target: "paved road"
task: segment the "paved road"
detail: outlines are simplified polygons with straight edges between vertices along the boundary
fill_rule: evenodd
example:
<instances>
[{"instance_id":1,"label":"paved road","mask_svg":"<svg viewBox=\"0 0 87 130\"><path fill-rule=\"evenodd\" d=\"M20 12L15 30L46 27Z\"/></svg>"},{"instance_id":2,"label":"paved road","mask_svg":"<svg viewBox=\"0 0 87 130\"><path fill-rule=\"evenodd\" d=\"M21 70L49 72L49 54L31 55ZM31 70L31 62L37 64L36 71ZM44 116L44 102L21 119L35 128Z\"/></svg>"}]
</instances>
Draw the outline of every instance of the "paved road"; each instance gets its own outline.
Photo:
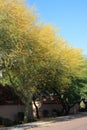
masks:
<instances>
[{"instance_id":1,"label":"paved road","mask_svg":"<svg viewBox=\"0 0 87 130\"><path fill-rule=\"evenodd\" d=\"M81 113L73 115L66 116L54 118L46 121L42 121L30 123L19 125L11 127L1 128L0 129L1 130L49 130L47 129L54 130L75 130L73 129L78 130L87 130L87 112L83 113Z\"/></svg>"},{"instance_id":2,"label":"paved road","mask_svg":"<svg viewBox=\"0 0 87 130\"><path fill-rule=\"evenodd\" d=\"M87 130L87 117L81 117L83 118L74 119L65 121L52 123L44 126L41 126L37 128L33 128L30 130L49 130L47 129L52 130ZM31 129L26 129L29 130Z\"/></svg>"}]
</instances>

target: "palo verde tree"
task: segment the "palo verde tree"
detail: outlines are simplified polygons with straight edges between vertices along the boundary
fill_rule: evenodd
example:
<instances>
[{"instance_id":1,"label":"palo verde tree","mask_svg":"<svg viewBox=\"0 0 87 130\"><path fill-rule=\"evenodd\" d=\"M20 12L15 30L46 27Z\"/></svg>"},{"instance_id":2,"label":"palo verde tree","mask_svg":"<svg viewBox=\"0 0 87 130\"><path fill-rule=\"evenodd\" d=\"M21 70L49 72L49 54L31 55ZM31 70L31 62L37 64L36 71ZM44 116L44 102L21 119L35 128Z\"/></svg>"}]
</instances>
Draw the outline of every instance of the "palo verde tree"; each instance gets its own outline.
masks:
<instances>
[{"instance_id":1,"label":"palo verde tree","mask_svg":"<svg viewBox=\"0 0 87 130\"><path fill-rule=\"evenodd\" d=\"M27 104L30 104L26 102L30 102L29 100L31 88L30 77L32 75L31 71L28 70L29 66L28 64L27 66L27 62L30 63L30 61L25 62L28 58L29 60L32 54L32 47L33 49L35 39L33 40L32 32L34 34L33 32L36 32L37 28L35 27L34 29L36 19L36 15L34 14L33 13L32 8L29 8L29 10L21 0L10 0L12 1L7 0L3 0L1 1L0 2L0 52L2 56L1 60L3 68L3 76L7 77L14 88L16 91L16 87L17 85L17 89L24 90L24 95L27 99L26 98L25 102L27 107ZM27 116L28 114L26 109L25 116L25 120L27 120ZM30 70L34 69L31 66ZM26 89L27 87L28 85L28 89ZM28 101L26 101L27 100L28 98ZM27 67L28 65L28 69ZM29 94L28 92L29 90ZM31 116L30 118L32 118Z\"/></svg>"},{"instance_id":2,"label":"palo verde tree","mask_svg":"<svg viewBox=\"0 0 87 130\"><path fill-rule=\"evenodd\" d=\"M52 93L56 93L61 99L63 106L65 107L63 100L66 100L68 97L71 101L73 98L68 96L69 95L72 94L70 92L72 92L74 98L75 100L78 95L78 97L80 96L79 89L80 86L78 86L78 88L77 90L75 86L70 84L72 84L72 81L74 85L75 81L75 77L77 77L79 79L83 76L84 72L84 66L82 69L82 67L84 64L84 59L80 49L76 49L69 46L66 41L65 41L60 37L58 37L55 41L53 45L52 44L52 49L51 54L52 52L53 57L50 58L52 59L47 60L47 64L45 61L46 64L40 68L40 72L42 73L39 73L37 78L39 82L37 87L39 91L43 92ZM61 96L62 94L63 98L62 100ZM76 92L77 93L73 93L74 92L72 91ZM73 82L72 79L73 79L74 79ZM66 94L66 93L69 94L67 95ZM74 91L75 90L77 91ZM68 90L68 93L67 92ZM66 111L67 113L67 110Z\"/></svg>"}]
</instances>

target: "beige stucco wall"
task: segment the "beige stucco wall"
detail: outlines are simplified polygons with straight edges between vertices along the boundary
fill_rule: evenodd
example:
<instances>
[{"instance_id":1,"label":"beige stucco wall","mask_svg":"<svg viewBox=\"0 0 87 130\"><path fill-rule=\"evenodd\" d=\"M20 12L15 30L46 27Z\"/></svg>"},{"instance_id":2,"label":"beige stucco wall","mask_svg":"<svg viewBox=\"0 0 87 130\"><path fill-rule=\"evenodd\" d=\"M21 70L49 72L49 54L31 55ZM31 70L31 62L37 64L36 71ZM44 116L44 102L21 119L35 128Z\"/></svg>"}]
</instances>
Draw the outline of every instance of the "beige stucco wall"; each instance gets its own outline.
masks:
<instances>
[{"instance_id":1,"label":"beige stucco wall","mask_svg":"<svg viewBox=\"0 0 87 130\"><path fill-rule=\"evenodd\" d=\"M24 106L22 105L0 105L0 117L8 118L14 120L12 119L16 119L18 111L19 112L24 112Z\"/></svg>"},{"instance_id":2,"label":"beige stucco wall","mask_svg":"<svg viewBox=\"0 0 87 130\"><path fill-rule=\"evenodd\" d=\"M43 111L46 110L48 111L48 115L49 117L53 116L53 110L57 110L58 112L62 112L61 111L63 108L61 104L48 104L44 103L44 104L40 102L36 102L37 107L38 105L39 112L39 116L42 117L43 117ZM34 104L33 105L33 114L35 118L36 116L36 110Z\"/></svg>"},{"instance_id":3,"label":"beige stucco wall","mask_svg":"<svg viewBox=\"0 0 87 130\"><path fill-rule=\"evenodd\" d=\"M63 109L61 104L42 104L39 110L40 116L43 117L43 111L46 110L48 111L48 116L53 116L54 115L53 112L55 110L59 112L61 112L62 108Z\"/></svg>"},{"instance_id":4,"label":"beige stucco wall","mask_svg":"<svg viewBox=\"0 0 87 130\"><path fill-rule=\"evenodd\" d=\"M80 105L77 103L70 109L69 113L71 114L75 114L78 113L80 109Z\"/></svg>"}]
</instances>

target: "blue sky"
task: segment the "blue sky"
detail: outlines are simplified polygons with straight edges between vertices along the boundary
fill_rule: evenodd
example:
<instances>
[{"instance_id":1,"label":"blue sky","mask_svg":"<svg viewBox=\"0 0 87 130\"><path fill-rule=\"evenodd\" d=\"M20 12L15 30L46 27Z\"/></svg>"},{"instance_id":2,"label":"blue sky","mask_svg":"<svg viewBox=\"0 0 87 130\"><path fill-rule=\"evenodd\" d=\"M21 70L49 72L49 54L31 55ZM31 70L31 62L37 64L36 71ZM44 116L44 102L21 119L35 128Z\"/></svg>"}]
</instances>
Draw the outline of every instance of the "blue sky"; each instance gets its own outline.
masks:
<instances>
[{"instance_id":1,"label":"blue sky","mask_svg":"<svg viewBox=\"0 0 87 130\"><path fill-rule=\"evenodd\" d=\"M46 22L44 23L49 23L53 25L57 28L60 28L59 34L61 34L65 40L67 40L69 44L73 45L73 47L78 48L84 49L83 50L83 52L86 56L87 54L87 0L29 0L28 2L27 0L27 5L32 6L32 5L36 7L36 11L39 15L40 16L40 20Z\"/></svg>"}]
</instances>

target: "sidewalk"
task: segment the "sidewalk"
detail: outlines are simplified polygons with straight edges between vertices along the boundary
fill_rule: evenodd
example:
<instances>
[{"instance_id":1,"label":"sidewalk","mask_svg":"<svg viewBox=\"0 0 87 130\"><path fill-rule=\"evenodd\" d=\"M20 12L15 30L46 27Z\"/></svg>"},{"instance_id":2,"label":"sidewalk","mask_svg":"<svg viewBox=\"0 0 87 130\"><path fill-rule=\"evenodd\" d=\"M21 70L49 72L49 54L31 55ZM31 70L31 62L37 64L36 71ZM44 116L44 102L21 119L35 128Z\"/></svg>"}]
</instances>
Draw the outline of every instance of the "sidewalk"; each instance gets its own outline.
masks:
<instances>
[{"instance_id":1,"label":"sidewalk","mask_svg":"<svg viewBox=\"0 0 87 130\"><path fill-rule=\"evenodd\" d=\"M12 127L0 128L0 130L26 130L32 128L38 127L43 125L47 125L51 123L58 122L66 121L78 118L81 118L87 116L87 112L83 112L81 113L72 115L64 116L53 118L48 119L44 121L41 121L29 123L20 125L17 125Z\"/></svg>"}]
</instances>

